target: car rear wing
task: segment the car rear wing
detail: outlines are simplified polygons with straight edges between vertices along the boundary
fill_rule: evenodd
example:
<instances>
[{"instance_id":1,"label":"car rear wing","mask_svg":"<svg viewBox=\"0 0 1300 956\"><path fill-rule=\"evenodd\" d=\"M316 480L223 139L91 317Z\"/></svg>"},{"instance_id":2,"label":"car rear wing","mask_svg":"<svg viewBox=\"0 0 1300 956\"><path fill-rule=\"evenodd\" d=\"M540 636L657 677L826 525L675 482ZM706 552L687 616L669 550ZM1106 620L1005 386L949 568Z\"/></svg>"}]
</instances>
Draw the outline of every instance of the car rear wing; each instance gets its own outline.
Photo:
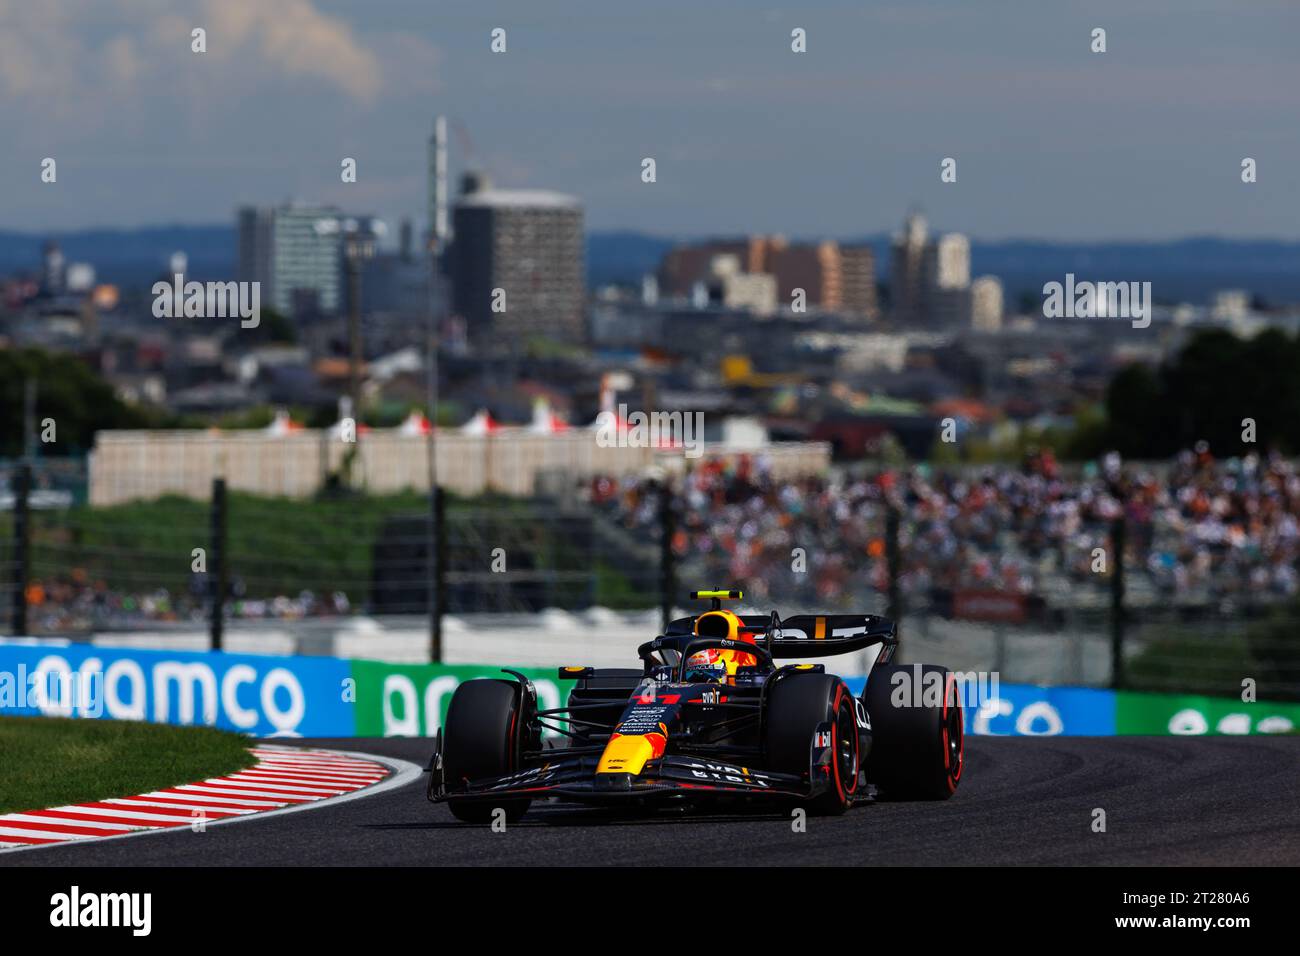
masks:
<instances>
[{"instance_id":1,"label":"car rear wing","mask_svg":"<svg viewBox=\"0 0 1300 956\"><path fill-rule=\"evenodd\" d=\"M797 615L777 622L771 636L770 649L774 658L829 656L857 651L877 645L892 645L897 643L897 629L894 621L876 615L839 614L835 615ZM760 626L766 627L771 622L759 617Z\"/></svg>"},{"instance_id":2,"label":"car rear wing","mask_svg":"<svg viewBox=\"0 0 1300 956\"><path fill-rule=\"evenodd\" d=\"M798 615L782 620L775 615L745 615L739 616L747 632L753 634L757 643L768 648L774 659L781 659L830 656L858 651L877 645L897 645L897 629L894 620L876 615L848 614ZM682 635L693 633L694 617L674 620L666 633Z\"/></svg>"}]
</instances>

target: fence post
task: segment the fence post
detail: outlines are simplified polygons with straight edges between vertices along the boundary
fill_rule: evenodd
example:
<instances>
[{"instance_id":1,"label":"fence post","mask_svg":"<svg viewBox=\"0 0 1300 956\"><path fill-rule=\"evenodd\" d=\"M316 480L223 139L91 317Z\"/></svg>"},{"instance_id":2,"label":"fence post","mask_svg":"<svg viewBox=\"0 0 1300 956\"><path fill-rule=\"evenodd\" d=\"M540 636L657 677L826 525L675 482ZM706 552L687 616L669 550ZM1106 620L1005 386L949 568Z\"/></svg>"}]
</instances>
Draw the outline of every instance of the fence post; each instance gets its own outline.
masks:
<instances>
[{"instance_id":1,"label":"fence post","mask_svg":"<svg viewBox=\"0 0 1300 956\"><path fill-rule=\"evenodd\" d=\"M899 510L892 501L887 503L885 546L888 579L887 608L886 616L900 626L903 613L900 585L901 567L901 555L899 542L900 520Z\"/></svg>"},{"instance_id":2,"label":"fence post","mask_svg":"<svg viewBox=\"0 0 1300 956\"><path fill-rule=\"evenodd\" d=\"M30 569L30 527L29 500L32 477L31 465L25 462L19 465L13 479L14 504L13 513L13 544L14 556L12 578L14 591L12 609L12 631L15 636L24 636L28 633L27 597Z\"/></svg>"},{"instance_id":3,"label":"fence post","mask_svg":"<svg viewBox=\"0 0 1300 956\"><path fill-rule=\"evenodd\" d=\"M437 664L443 660L443 643L442 624L446 602L446 570L447 532L445 518L445 497L442 489L434 484L430 496L432 532L431 540L432 548L429 557L430 605L430 662Z\"/></svg>"},{"instance_id":4,"label":"fence post","mask_svg":"<svg viewBox=\"0 0 1300 956\"><path fill-rule=\"evenodd\" d=\"M675 556L673 550L673 538L675 531L675 519L671 484L666 481L663 485L660 501L661 551L660 555L661 633L666 633L672 620L674 600L676 589Z\"/></svg>"},{"instance_id":5,"label":"fence post","mask_svg":"<svg viewBox=\"0 0 1300 956\"><path fill-rule=\"evenodd\" d=\"M1124 604L1125 594L1124 574L1125 570L1126 517L1122 512L1113 522L1111 528L1111 546L1113 565L1113 572L1111 580L1111 607L1110 611L1112 687L1119 690L1125 683L1124 646L1126 617Z\"/></svg>"},{"instance_id":6,"label":"fence post","mask_svg":"<svg viewBox=\"0 0 1300 956\"><path fill-rule=\"evenodd\" d=\"M227 545L227 507L225 478L218 477L213 480L211 510L209 577L211 596L210 641L212 650L219 651L223 650L224 603L228 590Z\"/></svg>"}]
</instances>

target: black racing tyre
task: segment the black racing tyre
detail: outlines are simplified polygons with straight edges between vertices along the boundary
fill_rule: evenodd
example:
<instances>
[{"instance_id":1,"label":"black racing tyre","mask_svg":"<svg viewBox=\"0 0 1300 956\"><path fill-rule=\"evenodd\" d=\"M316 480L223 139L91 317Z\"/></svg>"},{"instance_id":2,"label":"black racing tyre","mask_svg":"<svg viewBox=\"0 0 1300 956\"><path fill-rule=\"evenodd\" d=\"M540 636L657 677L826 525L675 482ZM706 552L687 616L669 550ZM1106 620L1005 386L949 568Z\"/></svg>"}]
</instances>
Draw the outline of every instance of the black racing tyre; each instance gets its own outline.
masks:
<instances>
[{"instance_id":1,"label":"black racing tyre","mask_svg":"<svg viewBox=\"0 0 1300 956\"><path fill-rule=\"evenodd\" d=\"M916 665L883 665L872 670L862 696L872 727L872 746L866 765L866 778L889 799L922 800L946 800L955 792L963 772L963 719L960 694L952 673L938 665L920 665L920 688L916 687Z\"/></svg>"},{"instance_id":2,"label":"black racing tyre","mask_svg":"<svg viewBox=\"0 0 1300 956\"><path fill-rule=\"evenodd\" d=\"M477 679L462 682L454 692L442 730L444 780L449 791L463 788L465 781L504 775L519 767L519 687L515 682L495 679ZM531 803L530 798L493 801L461 801L453 795L447 799L452 814L462 821L474 823L492 823L494 809L504 809L506 822L513 822L523 815Z\"/></svg>"},{"instance_id":3,"label":"black racing tyre","mask_svg":"<svg viewBox=\"0 0 1300 956\"><path fill-rule=\"evenodd\" d=\"M851 806L858 787L858 774L860 761L859 740L853 696L843 681L832 675L795 673L778 678L769 691L764 722L764 741L768 768L775 772L801 775L809 772L813 736L819 724L829 721L835 729L831 787L827 792L807 803L807 808L814 813L826 815L842 814Z\"/></svg>"}]
</instances>

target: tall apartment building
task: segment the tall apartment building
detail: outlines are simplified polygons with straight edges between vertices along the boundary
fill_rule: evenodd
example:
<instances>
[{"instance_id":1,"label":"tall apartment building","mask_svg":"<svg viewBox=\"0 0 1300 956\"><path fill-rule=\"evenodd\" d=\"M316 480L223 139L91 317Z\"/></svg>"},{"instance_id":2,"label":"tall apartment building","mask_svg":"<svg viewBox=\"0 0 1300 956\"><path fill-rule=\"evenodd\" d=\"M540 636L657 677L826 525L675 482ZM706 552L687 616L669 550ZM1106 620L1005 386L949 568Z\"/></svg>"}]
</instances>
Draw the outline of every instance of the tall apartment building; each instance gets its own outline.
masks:
<instances>
[{"instance_id":1,"label":"tall apartment building","mask_svg":"<svg viewBox=\"0 0 1300 956\"><path fill-rule=\"evenodd\" d=\"M925 247L922 271L922 301L926 319L930 325L941 329L968 325L970 321L971 298L970 291L970 252L968 239L962 234L948 233L939 236Z\"/></svg>"},{"instance_id":2,"label":"tall apartment building","mask_svg":"<svg viewBox=\"0 0 1300 956\"><path fill-rule=\"evenodd\" d=\"M902 232L895 235L891 243L890 288L892 303L892 315L895 322L904 326L915 326L924 322L924 260L927 243L927 225L925 219L918 214L913 213L906 218Z\"/></svg>"},{"instance_id":3,"label":"tall apartment building","mask_svg":"<svg viewBox=\"0 0 1300 956\"><path fill-rule=\"evenodd\" d=\"M839 249L840 255L842 291L841 310L873 322L879 317L874 250L868 245L841 245Z\"/></svg>"},{"instance_id":4,"label":"tall apartment building","mask_svg":"<svg viewBox=\"0 0 1300 956\"><path fill-rule=\"evenodd\" d=\"M970 288L971 302L971 326L975 331L995 333L1001 329L1004 309L1002 282L995 276L981 276L973 281Z\"/></svg>"},{"instance_id":5,"label":"tall apartment building","mask_svg":"<svg viewBox=\"0 0 1300 956\"><path fill-rule=\"evenodd\" d=\"M261 283L261 301L285 315L292 315L301 306L308 304L326 313L336 313L342 310L343 269L341 244L345 221L337 208L293 203L284 206L240 209L238 215L238 277L240 281L257 281Z\"/></svg>"},{"instance_id":6,"label":"tall apartment building","mask_svg":"<svg viewBox=\"0 0 1300 956\"><path fill-rule=\"evenodd\" d=\"M970 250L968 238L958 233L950 233L939 236L925 247L923 274L926 288L945 290L966 288L970 283Z\"/></svg>"},{"instance_id":7,"label":"tall apartment building","mask_svg":"<svg viewBox=\"0 0 1300 956\"><path fill-rule=\"evenodd\" d=\"M453 307L465 318L471 339L480 344L536 335L566 341L585 339L585 265L583 211L578 199L552 191L495 189L481 177L466 177L466 189L455 206L453 222L454 242L451 258ZM492 311L496 288L504 291L505 312Z\"/></svg>"},{"instance_id":8,"label":"tall apartment building","mask_svg":"<svg viewBox=\"0 0 1300 956\"><path fill-rule=\"evenodd\" d=\"M891 287L894 321L905 327L944 328L969 324L971 300L970 285L970 247L968 237L955 233L942 234L932 240L928 236L925 220L917 214L908 215L902 232L894 237L891 253Z\"/></svg>"}]
</instances>

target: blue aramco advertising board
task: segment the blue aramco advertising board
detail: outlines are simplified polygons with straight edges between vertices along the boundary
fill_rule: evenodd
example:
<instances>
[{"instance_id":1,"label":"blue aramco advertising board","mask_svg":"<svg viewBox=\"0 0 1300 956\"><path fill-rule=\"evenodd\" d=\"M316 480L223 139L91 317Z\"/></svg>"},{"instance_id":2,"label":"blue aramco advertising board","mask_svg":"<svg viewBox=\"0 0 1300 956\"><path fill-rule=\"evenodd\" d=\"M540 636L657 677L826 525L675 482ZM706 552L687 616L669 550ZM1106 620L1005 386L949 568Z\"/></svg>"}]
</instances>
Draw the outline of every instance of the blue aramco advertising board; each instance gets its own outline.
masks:
<instances>
[{"instance_id":1,"label":"blue aramco advertising board","mask_svg":"<svg viewBox=\"0 0 1300 956\"><path fill-rule=\"evenodd\" d=\"M111 648L77 645L0 644L0 713L135 720L177 724L203 724L260 736L350 736L355 732L350 661L336 659Z\"/></svg>"}]
</instances>

